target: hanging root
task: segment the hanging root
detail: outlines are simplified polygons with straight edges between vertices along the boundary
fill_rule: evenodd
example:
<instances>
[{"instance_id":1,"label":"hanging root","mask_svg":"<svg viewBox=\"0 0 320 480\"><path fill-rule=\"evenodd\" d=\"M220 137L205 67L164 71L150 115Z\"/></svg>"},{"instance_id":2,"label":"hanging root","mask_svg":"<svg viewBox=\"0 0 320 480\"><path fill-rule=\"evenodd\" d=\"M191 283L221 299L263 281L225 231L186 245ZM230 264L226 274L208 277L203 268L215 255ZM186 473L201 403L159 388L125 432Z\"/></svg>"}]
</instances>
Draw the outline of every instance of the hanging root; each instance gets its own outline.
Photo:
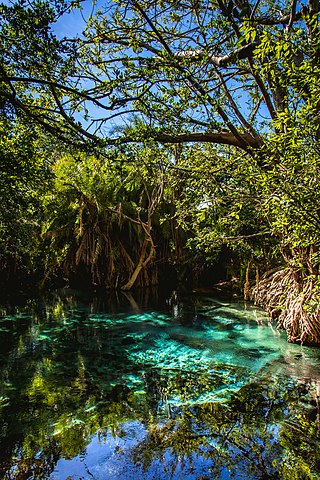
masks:
<instances>
[{"instance_id":1,"label":"hanging root","mask_svg":"<svg viewBox=\"0 0 320 480\"><path fill-rule=\"evenodd\" d=\"M266 272L256 284L251 293L251 298L257 306L259 305L266 309L272 319L277 319L279 328L286 330L289 342L312 345L320 345L320 294L315 287L313 280L307 277L302 282L298 282L296 272L291 269L279 269Z\"/></svg>"}]
</instances>

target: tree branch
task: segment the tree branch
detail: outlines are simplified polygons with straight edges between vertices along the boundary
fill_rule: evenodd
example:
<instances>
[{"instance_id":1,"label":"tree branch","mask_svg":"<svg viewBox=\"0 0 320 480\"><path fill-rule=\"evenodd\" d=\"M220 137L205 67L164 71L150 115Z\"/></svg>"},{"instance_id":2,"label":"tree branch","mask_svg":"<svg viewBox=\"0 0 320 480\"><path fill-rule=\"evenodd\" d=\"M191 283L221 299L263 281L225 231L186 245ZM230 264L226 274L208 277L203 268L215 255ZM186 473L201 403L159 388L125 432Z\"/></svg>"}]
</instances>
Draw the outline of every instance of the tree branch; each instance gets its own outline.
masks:
<instances>
[{"instance_id":1,"label":"tree branch","mask_svg":"<svg viewBox=\"0 0 320 480\"><path fill-rule=\"evenodd\" d=\"M245 150L249 147L256 149L263 145L261 138L256 138L247 133L239 133L240 141L234 134L227 132L196 132L173 134L158 132L149 132L145 136L141 136L139 139L132 136L121 137L114 139L107 139L106 141L108 145L116 145L146 140L148 139L162 143L174 144L185 143L210 143L221 144L239 147Z\"/></svg>"},{"instance_id":2,"label":"tree branch","mask_svg":"<svg viewBox=\"0 0 320 480\"><path fill-rule=\"evenodd\" d=\"M277 19L272 17L263 17L252 19L253 22L258 24L261 25L273 26L278 25L287 25L296 21L300 20L302 16L302 12L301 11L297 12L292 15L292 10L291 13L283 15Z\"/></svg>"},{"instance_id":3,"label":"tree branch","mask_svg":"<svg viewBox=\"0 0 320 480\"><path fill-rule=\"evenodd\" d=\"M176 57L186 58L189 60L193 59L197 61L202 59L207 58L208 63L216 66L217 67L226 67L233 63L235 60L239 60L251 57L255 48L259 45L259 42L252 42L235 50L224 56L209 55L203 50L188 50L181 52L176 53Z\"/></svg>"},{"instance_id":4,"label":"tree branch","mask_svg":"<svg viewBox=\"0 0 320 480\"><path fill-rule=\"evenodd\" d=\"M293 0L292 3L291 12L289 21L288 25L288 29L289 31L292 27L296 14L296 10L297 0Z\"/></svg>"},{"instance_id":5,"label":"tree branch","mask_svg":"<svg viewBox=\"0 0 320 480\"><path fill-rule=\"evenodd\" d=\"M172 52L170 48L158 29L142 8L139 3L134 1L135 2L132 2L133 5L139 12L146 21L151 28L154 33L157 37L161 44L167 52L172 56Z\"/></svg>"},{"instance_id":6,"label":"tree branch","mask_svg":"<svg viewBox=\"0 0 320 480\"><path fill-rule=\"evenodd\" d=\"M79 97L89 101L93 103L97 106L102 108L105 110L110 110L110 107L106 106L100 102L94 97L93 97L84 91L61 84L57 82L34 77L25 77L11 76L4 73L3 72L3 76L0 76L0 81L8 82L20 82L28 84L33 83L33 84L42 85L46 86L53 87L62 91L73 94Z\"/></svg>"}]
</instances>

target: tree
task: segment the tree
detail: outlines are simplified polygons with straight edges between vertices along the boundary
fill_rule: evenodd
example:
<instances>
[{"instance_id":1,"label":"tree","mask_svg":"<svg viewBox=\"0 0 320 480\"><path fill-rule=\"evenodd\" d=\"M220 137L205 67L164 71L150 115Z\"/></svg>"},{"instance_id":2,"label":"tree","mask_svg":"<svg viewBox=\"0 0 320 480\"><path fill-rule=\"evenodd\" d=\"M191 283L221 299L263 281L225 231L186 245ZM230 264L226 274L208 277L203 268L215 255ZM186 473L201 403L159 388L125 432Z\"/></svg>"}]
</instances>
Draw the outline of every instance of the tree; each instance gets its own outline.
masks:
<instances>
[{"instance_id":1,"label":"tree","mask_svg":"<svg viewBox=\"0 0 320 480\"><path fill-rule=\"evenodd\" d=\"M158 284L158 267L154 264L156 249L159 261L164 254L165 244L159 223L160 217L158 211L163 202L164 180L164 171L161 172L160 161L164 154L160 150L134 148L124 154L115 151L100 157L78 153L68 154L59 159L54 166L55 184L45 197L46 221L43 234L48 243L47 266L47 278L51 277L54 271L61 270L65 278L69 278L76 274L81 277L81 273L94 284L129 290L137 283L141 286Z\"/></svg>"},{"instance_id":2,"label":"tree","mask_svg":"<svg viewBox=\"0 0 320 480\"><path fill-rule=\"evenodd\" d=\"M265 211L262 207L264 201L262 185L265 179L256 161L243 153L230 152L227 157L224 151L219 151L216 146L208 145L193 145L184 150L177 167L178 173L175 180L176 189L182 184L186 185L176 202L176 217L185 230L190 231L188 245L194 255L200 254L208 263L217 262L222 254L229 278L237 279L238 287L243 288L245 274L249 267L259 276L259 272L273 267L275 262L279 262L281 256L276 248L278 241L272 230ZM245 290L249 289L246 283Z\"/></svg>"},{"instance_id":3,"label":"tree","mask_svg":"<svg viewBox=\"0 0 320 480\"><path fill-rule=\"evenodd\" d=\"M298 71L313 67L317 53L317 32L318 2L312 2L298 11L296 2L277 5L261 2L212 2L207 0L200 2L137 2L131 0L122 2L106 2L88 20L86 29L81 37L57 40L49 26L61 12L54 8L55 2L38 3L33 9L25 7L24 2L16 2L12 7L2 6L1 39L5 48L2 60L2 97L49 130L58 132L66 140L71 132L76 138L111 144L153 138L161 142L176 143L191 141L235 145L248 152L257 151L263 144L265 135L261 135L262 114L268 118L269 123L285 110L296 111L307 99L297 97L297 88L284 76L287 62L294 63ZM145 128L114 138L105 135L105 127L134 112L145 120ZM27 85L31 95L20 95L20 89ZM22 48L21 37L29 45L25 52ZM44 103L38 101L43 95L47 99ZM276 51L276 60L270 61ZM83 122L79 122L79 109Z\"/></svg>"},{"instance_id":4,"label":"tree","mask_svg":"<svg viewBox=\"0 0 320 480\"><path fill-rule=\"evenodd\" d=\"M30 128L22 122L11 122L2 118L0 120L0 200L1 204L0 217L0 264L3 276L3 289L7 286L8 281L21 279L24 275L34 273L34 265L37 263L41 271L41 224L43 212L41 204L41 196L50 182L50 175L48 158L43 144L40 150L41 135Z\"/></svg>"}]
</instances>

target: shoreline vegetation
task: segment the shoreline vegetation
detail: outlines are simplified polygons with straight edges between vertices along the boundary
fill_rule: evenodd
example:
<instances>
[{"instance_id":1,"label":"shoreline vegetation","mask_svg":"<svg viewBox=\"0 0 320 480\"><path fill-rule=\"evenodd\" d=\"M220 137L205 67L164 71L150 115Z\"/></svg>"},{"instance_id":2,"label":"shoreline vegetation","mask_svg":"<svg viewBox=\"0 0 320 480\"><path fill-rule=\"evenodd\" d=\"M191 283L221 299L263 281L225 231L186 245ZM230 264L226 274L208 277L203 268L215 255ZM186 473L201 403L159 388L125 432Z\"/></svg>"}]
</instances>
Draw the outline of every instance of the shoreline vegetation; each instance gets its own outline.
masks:
<instances>
[{"instance_id":1,"label":"shoreline vegetation","mask_svg":"<svg viewBox=\"0 0 320 480\"><path fill-rule=\"evenodd\" d=\"M212 285L193 285L189 282L188 286L184 285L179 285L174 281L158 283L150 286L134 287L131 292L126 289L116 288L107 288L103 286L88 284L81 285L77 283L71 286L71 291L75 289L81 291L99 295L107 293L112 296L121 294L125 295L132 305L136 305L135 296L148 295L149 291L153 292L158 290L167 292L171 291L184 295L189 292L193 295L208 296L214 298L228 300L243 300L264 310L277 329L286 331L288 342L309 346L320 347L320 334L317 320L319 315L320 303L316 303L314 310L304 309L304 303L314 299L312 295L312 285L306 284L307 295L300 291L300 285L295 279L292 271L279 267L265 273L259 278L243 286L239 282L239 278L234 277L229 280L222 280ZM1 299L16 298L42 295L57 290L70 289L69 282L53 283L49 286L43 286L42 282L30 284L30 279L25 279L25 283L21 284L20 288L14 287L12 283L6 288L2 285Z\"/></svg>"}]
</instances>

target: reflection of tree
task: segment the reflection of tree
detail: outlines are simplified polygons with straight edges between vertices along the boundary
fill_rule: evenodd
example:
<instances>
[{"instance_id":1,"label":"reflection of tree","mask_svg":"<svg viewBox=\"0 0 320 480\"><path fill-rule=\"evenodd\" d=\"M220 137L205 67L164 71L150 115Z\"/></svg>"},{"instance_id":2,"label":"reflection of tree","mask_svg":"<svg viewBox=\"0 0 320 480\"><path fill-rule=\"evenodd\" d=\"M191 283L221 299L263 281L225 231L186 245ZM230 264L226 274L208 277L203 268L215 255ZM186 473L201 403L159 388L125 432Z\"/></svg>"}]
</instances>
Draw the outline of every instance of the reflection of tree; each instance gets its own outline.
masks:
<instances>
[{"instance_id":1,"label":"reflection of tree","mask_svg":"<svg viewBox=\"0 0 320 480\"><path fill-rule=\"evenodd\" d=\"M116 436L124 421L135 419L148 418L150 413L144 402L127 387L116 383L118 371L131 372L135 368L126 355L125 347L119 345L117 328L123 327L106 328L98 314L92 321L89 315L99 312L115 312L119 310L119 302L116 295L78 305L72 295L56 296L39 307L40 301L11 312L3 311L4 315L12 313L10 329L20 332L18 337L11 332L5 355L2 356L0 376L0 446L1 450L0 477L13 479L44 478L53 470L57 460L61 457L70 459L84 451L93 433L109 430ZM28 317L19 317L28 310Z\"/></svg>"},{"instance_id":2,"label":"reflection of tree","mask_svg":"<svg viewBox=\"0 0 320 480\"><path fill-rule=\"evenodd\" d=\"M3 467L0 468L0 472L5 480L11 480L15 479L20 480L28 479L49 478L49 476L52 472L60 456L60 451L55 442L51 442L47 447L50 453L42 452L35 458L34 456L23 458L21 458L12 464L11 462L4 463Z\"/></svg>"},{"instance_id":3,"label":"reflection of tree","mask_svg":"<svg viewBox=\"0 0 320 480\"><path fill-rule=\"evenodd\" d=\"M228 471L230 478L279 479L316 479L320 471L320 435L314 420L316 406L312 399L312 388L306 385L293 385L289 383L274 383L277 379L273 377L272 382L252 383L244 387L227 403L206 403L192 408L186 407L181 410L175 410L175 415L163 423L154 423L149 426L149 433L145 440L136 447L133 454L136 462L142 462L147 471L156 459L166 461L166 471L174 472L182 462L187 470L191 472L198 456L210 461L208 469L211 478L220 478L223 471ZM163 456L170 450L170 458Z\"/></svg>"},{"instance_id":4,"label":"reflection of tree","mask_svg":"<svg viewBox=\"0 0 320 480\"><path fill-rule=\"evenodd\" d=\"M157 461L169 479L179 472L195 477L198 465L202 465L207 478L221 478L226 470L231 478L260 479L315 479L320 472L320 438L317 422L319 411L314 385L306 379L299 383L281 379L277 372L244 386L227 402L196 403L198 398L227 387L231 379L242 384L247 370L216 365L211 371L181 372L179 368L163 371L145 365L139 392L119 381L118 375L136 372L140 365L136 366L127 354L127 344L123 342L123 332L127 327L113 319L112 327L107 327L99 313L108 309L97 301L91 309L78 307L72 296L65 299L57 297L52 304L25 320L22 329L17 329L19 336L12 336L6 362L0 372L0 438L3 461L0 465L0 476L7 479L48 478L60 457L71 459L81 453L85 454L87 445L96 432L105 442L109 431L115 439L126 436L124 425L127 421L137 420L146 426L147 434L132 450L131 457L135 463L141 462L146 472L153 469ZM116 311L116 305L109 305L109 311Z\"/></svg>"}]
</instances>

